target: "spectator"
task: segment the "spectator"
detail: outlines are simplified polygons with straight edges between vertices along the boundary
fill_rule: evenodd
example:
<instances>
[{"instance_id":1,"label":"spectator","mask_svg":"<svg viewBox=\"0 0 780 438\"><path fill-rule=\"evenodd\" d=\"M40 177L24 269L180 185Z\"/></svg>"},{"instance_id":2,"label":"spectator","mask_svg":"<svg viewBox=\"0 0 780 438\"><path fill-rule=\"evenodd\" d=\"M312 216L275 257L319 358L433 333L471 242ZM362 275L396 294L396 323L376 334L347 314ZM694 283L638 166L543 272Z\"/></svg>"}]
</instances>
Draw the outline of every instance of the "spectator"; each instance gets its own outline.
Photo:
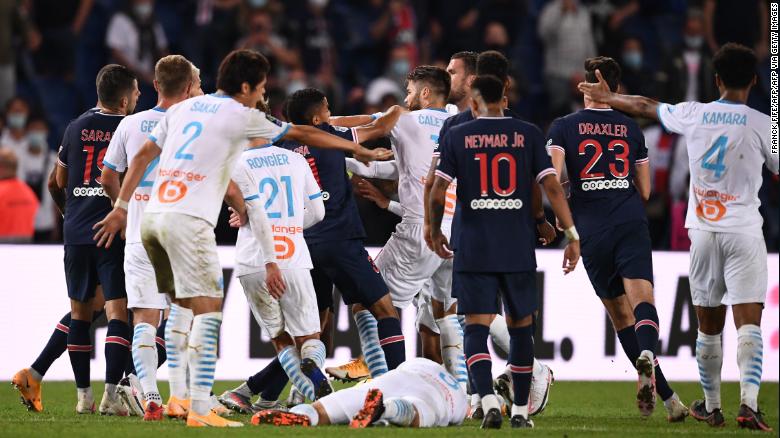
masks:
<instances>
[{"instance_id":1,"label":"spectator","mask_svg":"<svg viewBox=\"0 0 780 438\"><path fill-rule=\"evenodd\" d=\"M246 49L251 49L259 52L266 56L270 62L273 76L282 75L285 79L290 70L295 69L300 63L298 53L294 50L289 48L286 40L274 32L272 18L269 12L263 9L255 9L250 12L248 22L249 34L237 44L237 48Z\"/></svg>"},{"instance_id":2,"label":"spectator","mask_svg":"<svg viewBox=\"0 0 780 438\"><path fill-rule=\"evenodd\" d=\"M92 9L94 0L34 0L26 2L32 4L31 15L35 28L35 40L40 40L40 44L34 48L34 61L36 73L42 76L72 79L75 64L76 40L84 25Z\"/></svg>"},{"instance_id":3,"label":"spectator","mask_svg":"<svg viewBox=\"0 0 780 438\"><path fill-rule=\"evenodd\" d=\"M17 157L21 154L28 148L28 140L26 134L26 128L27 122L30 112L30 107L26 100L20 97L14 97L6 104L6 127L0 136L0 148L7 148L13 150Z\"/></svg>"},{"instance_id":4,"label":"spectator","mask_svg":"<svg viewBox=\"0 0 780 438\"><path fill-rule=\"evenodd\" d=\"M306 4L297 20L291 20L294 27L295 42L300 49L304 69L309 75L322 74L324 70L332 72L334 57L333 39L330 34L330 25L326 15L327 0L307 0Z\"/></svg>"},{"instance_id":5,"label":"spectator","mask_svg":"<svg viewBox=\"0 0 780 438\"><path fill-rule=\"evenodd\" d=\"M57 224L56 210L52 199L47 190L47 178L54 168L57 160L56 153L49 147L48 140L49 130L45 119L38 117L31 117L27 124L27 132L28 148L19 155L18 176L33 190L40 204L40 208L35 216L35 241L52 241L53 232Z\"/></svg>"},{"instance_id":6,"label":"spectator","mask_svg":"<svg viewBox=\"0 0 780 438\"><path fill-rule=\"evenodd\" d=\"M582 75L583 60L596 55L595 43L593 39L590 18L587 10L576 0L554 0L545 6L541 13L538 25L538 32L545 49L545 83L549 101L549 106L552 116L559 116L569 111L573 97L570 83Z\"/></svg>"},{"instance_id":7,"label":"spectator","mask_svg":"<svg viewBox=\"0 0 780 438\"><path fill-rule=\"evenodd\" d=\"M20 11L17 0L0 0L0 107L5 106L8 100L15 94L16 82L16 70L15 41L20 38L26 39L29 34L29 26L26 18Z\"/></svg>"},{"instance_id":8,"label":"spectator","mask_svg":"<svg viewBox=\"0 0 780 438\"><path fill-rule=\"evenodd\" d=\"M703 102L709 102L718 98L718 92L712 79L714 75L709 48L705 41L703 16L699 9L690 9L683 28L683 45L664 59L661 70L655 75L659 88L659 100L666 102L696 101Z\"/></svg>"},{"instance_id":9,"label":"spectator","mask_svg":"<svg viewBox=\"0 0 780 438\"><path fill-rule=\"evenodd\" d=\"M652 83L653 77L652 73L646 69L642 44L638 38L633 37L629 37L624 40L621 58L621 65L623 69L622 81L628 94L639 94L652 97L657 97Z\"/></svg>"},{"instance_id":10,"label":"spectator","mask_svg":"<svg viewBox=\"0 0 780 438\"><path fill-rule=\"evenodd\" d=\"M32 190L21 180L16 177L18 163L15 153L9 149L0 149L0 242L9 243L22 243L31 241L34 233L34 221L39 204Z\"/></svg>"},{"instance_id":11,"label":"spectator","mask_svg":"<svg viewBox=\"0 0 780 438\"><path fill-rule=\"evenodd\" d=\"M137 76L141 93L136 110L144 110L153 107L156 103L156 94L153 86L154 74L154 67L157 60L167 54L167 40L162 27L157 20L154 14L154 0L130 0L126 7L112 17L107 31L106 42L116 63L127 66Z\"/></svg>"},{"instance_id":12,"label":"spectator","mask_svg":"<svg viewBox=\"0 0 780 438\"><path fill-rule=\"evenodd\" d=\"M753 47L760 61L768 54L769 35L768 30L769 21L768 10L768 2L761 0L705 0L704 7L704 19L706 39L712 53L716 52L722 45L728 42L734 42L742 44L748 47Z\"/></svg>"}]
</instances>

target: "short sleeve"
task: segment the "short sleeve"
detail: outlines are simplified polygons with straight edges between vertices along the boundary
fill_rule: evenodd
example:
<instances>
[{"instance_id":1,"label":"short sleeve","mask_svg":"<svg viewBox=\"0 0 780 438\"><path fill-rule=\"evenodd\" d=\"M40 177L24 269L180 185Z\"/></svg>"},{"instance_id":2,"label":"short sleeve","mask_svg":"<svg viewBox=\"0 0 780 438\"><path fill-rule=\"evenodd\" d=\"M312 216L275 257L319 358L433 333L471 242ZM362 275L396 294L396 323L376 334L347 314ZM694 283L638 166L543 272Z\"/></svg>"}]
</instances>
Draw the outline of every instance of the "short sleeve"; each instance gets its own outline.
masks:
<instances>
[{"instance_id":1,"label":"short sleeve","mask_svg":"<svg viewBox=\"0 0 780 438\"><path fill-rule=\"evenodd\" d=\"M63 136L62 141L58 150L57 158L57 162L61 167L66 168L68 167L68 151L69 139L70 125L68 125Z\"/></svg>"},{"instance_id":2,"label":"short sleeve","mask_svg":"<svg viewBox=\"0 0 780 438\"><path fill-rule=\"evenodd\" d=\"M168 42L163 28L161 24L157 23L154 28L155 36L157 40L157 46L163 50L167 50L168 46Z\"/></svg>"},{"instance_id":3,"label":"short sleeve","mask_svg":"<svg viewBox=\"0 0 780 438\"><path fill-rule=\"evenodd\" d=\"M127 117L121 121L113 135L110 142L103 160L103 165L117 172L125 172L128 166L126 148L128 139L127 124Z\"/></svg>"},{"instance_id":4,"label":"short sleeve","mask_svg":"<svg viewBox=\"0 0 780 438\"><path fill-rule=\"evenodd\" d=\"M167 137L168 125L168 118L170 114L169 110L161 120L158 123L149 136L148 139L155 143L161 150L164 145L165 141Z\"/></svg>"},{"instance_id":5,"label":"short sleeve","mask_svg":"<svg viewBox=\"0 0 780 438\"><path fill-rule=\"evenodd\" d=\"M684 102L674 105L664 103L660 103L657 107L657 115L659 120L666 131L681 134L685 134L687 130L696 123L698 110L701 104L697 102Z\"/></svg>"},{"instance_id":6,"label":"short sleeve","mask_svg":"<svg viewBox=\"0 0 780 438\"><path fill-rule=\"evenodd\" d=\"M134 34L129 18L125 15L121 13L117 13L110 20L106 33L106 44L109 48L117 50L125 50L128 44L127 41L130 36Z\"/></svg>"},{"instance_id":7,"label":"short sleeve","mask_svg":"<svg viewBox=\"0 0 780 438\"><path fill-rule=\"evenodd\" d=\"M634 140L637 145L637 151L635 164L644 164L649 163L649 153L644 133L637 127L635 127L635 131L638 135L634 135Z\"/></svg>"},{"instance_id":8,"label":"short sleeve","mask_svg":"<svg viewBox=\"0 0 780 438\"><path fill-rule=\"evenodd\" d=\"M531 149L533 156L532 160L533 172L536 176L535 180L538 183L542 181L547 175L557 175L555 168L553 166L544 144L544 138L540 130L534 126L531 132L533 132L531 145Z\"/></svg>"},{"instance_id":9,"label":"short sleeve","mask_svg":"<svg viewBox=\"0 0 780 438\"><path fill-rule=\"evenodd\" d=\"M292 125L275 119L273 121L266 117L265 113L255 109L248 109L248 117L245 134L246 138L263 138L268 139L271 143L275 143L285 135Z\"/></svg>"},{"instance_id":10,"label":"short sleeve","mask_svg":"<svg viewBox=\"0 0 780 438\"><path fill-rule=\"evenodd\" d=\"M300 160L304 175L304 185L305 195L309 198L307 199L313 200L322 197L322 194L320 186L314 176L311 168L302 156Z\"/></svg>"},{"instance_id":11,"label":"short sleeve","mask_svg":"<svg viewBox=\"0 0 780 438\"><path fill-rule=\"evenodd\" d=\"M235 166L230 178L236 183L240 190L245 201L255 200L259 198L259 189L257 185L253 183L252 179L244 165L243 160Z\"/></svg>"},{"instance_id":12,"label":"short sleeve","mask_svg":"<svg viewBox=\"0 0 780 438\"><path fill-rule=\"evenodd\" d=\"M440 177L450 182L457 178L457 164L455 154L453 149L450 135L440 139L439 152L439 163L435 175Z\"/></svg>"},{"instance_id":13,"label":"short sleeve","mask_svg":"<svg viewBox=\"0 0 780 438\"><path fill-rule=\"evenodd\" d=\"M438 143L434 149L433 157L437 157L440 156L441 149L441 145L446 135L449 130L451 124L451 120L453 120L455 116L449 118L444 121L442 127L439 132Z\"/></svg>"},{"instance_id":14,"label":"short sleeve","mask_svg":"<svg viewBox=\"0 0 780 438\"><path fill-rule=\"evenodd\" d=\"M561 152L565 155L565 139L564 124L561 119L556 119L551 125L548 131L547 141L545 147L547 154L551 156L551 151L554 150Z\"/></svg>"}]
</instances>

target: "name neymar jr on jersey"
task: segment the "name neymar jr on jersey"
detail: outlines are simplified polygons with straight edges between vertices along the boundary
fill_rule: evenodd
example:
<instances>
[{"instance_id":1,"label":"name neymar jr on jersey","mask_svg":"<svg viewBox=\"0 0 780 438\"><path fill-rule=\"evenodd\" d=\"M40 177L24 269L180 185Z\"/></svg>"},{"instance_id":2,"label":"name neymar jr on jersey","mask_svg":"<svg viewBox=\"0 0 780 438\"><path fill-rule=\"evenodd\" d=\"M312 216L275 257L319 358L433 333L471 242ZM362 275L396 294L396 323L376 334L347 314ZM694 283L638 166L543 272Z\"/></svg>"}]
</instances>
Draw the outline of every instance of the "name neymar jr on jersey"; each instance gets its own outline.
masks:
<instances>
[{"instance_id":1,"label":"name neymar jr on jersey","mask_svg":"<svg viewBox=\"0 0 780 438\"><path fill-rule=\"evenodd\" d=\"M505 134L481 134L467 135L465 138L465 148L470 149L495 148L500 148L511 147L516 148L525 146L524 141L525 143L524 135L514 132L513 131L512 137L513 141L511 145L508 143L509 139L509 135Z\"/></svg>"}]
</instances>

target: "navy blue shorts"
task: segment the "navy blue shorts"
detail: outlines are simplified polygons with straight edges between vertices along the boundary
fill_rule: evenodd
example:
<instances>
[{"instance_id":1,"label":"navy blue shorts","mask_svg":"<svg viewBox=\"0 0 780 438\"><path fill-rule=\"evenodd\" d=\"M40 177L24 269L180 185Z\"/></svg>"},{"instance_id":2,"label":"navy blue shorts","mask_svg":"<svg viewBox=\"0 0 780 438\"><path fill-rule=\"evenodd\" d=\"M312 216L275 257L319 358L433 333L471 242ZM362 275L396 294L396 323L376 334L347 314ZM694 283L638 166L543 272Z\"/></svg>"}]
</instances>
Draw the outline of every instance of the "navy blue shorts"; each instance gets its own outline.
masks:
<instances>
[{"instance_id":1,"label":"navy blue shorts","mask_svg":"<svg viewBox=\"0 0 780 438\"><path fill-rule=\"evenodd\" d=\"M124 270L123 266L124 256L124 246L121 242L116 242L108 249L102 248L92 245L65 245L64 258L64 263L68 295L71 299L81 302L85 302L95 297L95 290L98 284L102 285L104 296L106 301L122 298L126 298Z\"/></svg>"},{"instance_id":2,"label":"navy blue shorts","mask_svg":"<svg viewBox=\"0 0 780 438\"><path fill-rule=\"evenodd\" d=\"M506 314L516 321L534 313L538 306L538 299L536 279L536 272L532 271L523 272L505 273L457 272L453 273L453 297L457 298L457 314L499 314L502 300Z\"/></svg>"},{"instance_id":3,"label":"navy blue shorts","mask_svg":"<svg viewBox=\"0 0 780 438\"><path fill-rule=\"evenodd\" d=\"M373 261L366 251L362 241L358 239L327 242L308 245L312 261L315 268L312 272L315 288L318 298L318 306L326 305L329 296L332 306L332 290L334 284L338 289L347 305L358 303L367 308L371 306L388 293L388 289L377 268Z\"/></svg>"},{"instance_id":4,"label":"navy blue shorts","mask_svg":"<svg viewBox=\"0 0 780 438\"><path fill-rule=\"evenodd\" d=\"M633 221L602 230L596 234L590 235L581 239L581 255L587 274L596 293L600 298L607 299L617 298L625 293L623 279L644 279L653 284L653 276L651 240L647 224L643 221Z\"/></svg>"}]
</instances>

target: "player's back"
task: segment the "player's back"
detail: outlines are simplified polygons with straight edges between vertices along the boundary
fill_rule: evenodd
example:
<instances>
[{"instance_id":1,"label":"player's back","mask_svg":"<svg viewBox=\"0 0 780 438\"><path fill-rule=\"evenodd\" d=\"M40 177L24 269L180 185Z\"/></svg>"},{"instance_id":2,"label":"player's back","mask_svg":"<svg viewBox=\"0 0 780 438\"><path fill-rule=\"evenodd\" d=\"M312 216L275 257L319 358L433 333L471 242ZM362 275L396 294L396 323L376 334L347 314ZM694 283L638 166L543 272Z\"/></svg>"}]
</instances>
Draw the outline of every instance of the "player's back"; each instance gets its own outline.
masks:
<instances>
[{"instance_id":1,"label":"player's back","mask_svg":"<svg viewBox=\"0 0 780 438\"><path fill-rule=\"evenodd\" d=\"M421 223L424 215L423 195L424 189L424 182L430 167L430 162L439 141L439 134L444 123L451 115L443 109L422 109L401 115L399 119L391 132L391 143L399 171L399 179L398 196L403 209L403 221L409 223Z\"/></svg>"},{"instance_id":2,"label":"player's back","mask_svg":"<svg viewBox=\"0 0 780 438\"><path fill-rule=\"evenodd\" d=\"M584 109L554 121L549 130L547 148L562 151L565 155L565 161L571 189L570 207L582 238L601 230L632 221L647 221L642 199L634 184L635 165L647 162L648 157L643 134L636 122L621 112L610 109Z\"/></svg>"},{"instance_id":3,"label":"player's back","mask_svg":"<svg viewBox=\"0 0 780 438\"><path fill-rule=\"evenodd\" d=\"M314 193L307 193L307 189L312 192L311 184L307 183L311 172L307 163L301 155L286 149L271 145L265 145L248 149L242 153L235 174L242 171L245 178L257 189L272 227L278 264L281 269L299 268L312 269L312 264L303 234L305 197L315 196L320 192L315 186ZM263 256L259 242L257 242L247 224L239 229L237 243L238 263L258 267L263 267Z\"/></svg>"},{"instance_id":4,"label":"player's back","mask_svg":"<svg viewBox=\"0 0 780 438\"><path fill-rule=\"evenodd\" d=\"M159 172L152 189L152 196L146 212L173 212L198 217L216 225L222 200L238 156L248 143L249 138L261 137L276 140L284 135L289 125L282 123L278 125L268 120L263 113L245 106L226 95L212 94L191 98L171 107L150 136L161 148Z\"/></svg>"},{"instance_id":5,"label":"player's back","mask_svg":"<svg viewBox=\"0 0 780 438\"><path fill-rule=\"evenodd\" d=\"M165 114L165 110L157 107L125 117L121 122L114 133L104 159L104 165L118 172L125 172L145 141ZM143 212L151 197L152 187L158 173L159 157L155 157L148 166L141 180L129 201L126 231L126 243L140 243L140 225Z\"/></svg>"},{"instance_id":6,"label":"player's back","mask_svg":"<svg viewBox=\"0 0 780 438\"><path fill-rule=\"evenodd\" d=\"M745 105L723 100L708 103L688 102L675 105L660 104L658 112L665 129L686 135L690 172L690 191L686 227L710 231L740 233L761 237L763 221L758 209L760 204L758 192L762 184L762 167L765 163L774 174L778 173L778 155L771 153L768 138L770 120L768 116Z\"/></svg>"},{"instance_id":7,"label":"player's back","mask_svg":"<svg viewBox=\"0 0 780 438\"><path fill-rule=\"evenodd\" d=\"M482 117L454 127L448 132L440 146L441 158L436 175L451 181L457 177L457 200L460 207L457 214L458 232L453 245L456 251L454 270L464 272L518 272L535 270L535 231L531 208L532 183L554 172L544 148L542 134L534 125L508 117Z\"/></svg>"},{"instance_id":8,"label":"player's back","mask_svg":"<svg viewBox=\"0 0 780 438\"><path fill-rule=\"evenodd\" d=\"M92 226L111 212L111 201L105 193L99 181L103 165L103 159L114 132L124 116L97 111L88 111L69 124L65 132L58 156L59 163L67 169L66 207L63 227L65 244L78 245L94 245Z\"/></svg>"},{"instance_id":9,"label":"player's back","mask_svg":"<svg viewBox=\"0 0 780 438\"><path fill-rule=\"evenodd\" d=\"M350 239L361 239L366 236L353 194L352 186L346 171L345 155L343 151L313 147L294 141L286 140L279 144L280 147L296 152L303 156L309 165L313 174L321 189L326 212L322 221L305 230L304 235L308 244L312 244ZM352 130L321 123L317 128L350 141L354 141Z\"/></svg>"}]
</instances>

